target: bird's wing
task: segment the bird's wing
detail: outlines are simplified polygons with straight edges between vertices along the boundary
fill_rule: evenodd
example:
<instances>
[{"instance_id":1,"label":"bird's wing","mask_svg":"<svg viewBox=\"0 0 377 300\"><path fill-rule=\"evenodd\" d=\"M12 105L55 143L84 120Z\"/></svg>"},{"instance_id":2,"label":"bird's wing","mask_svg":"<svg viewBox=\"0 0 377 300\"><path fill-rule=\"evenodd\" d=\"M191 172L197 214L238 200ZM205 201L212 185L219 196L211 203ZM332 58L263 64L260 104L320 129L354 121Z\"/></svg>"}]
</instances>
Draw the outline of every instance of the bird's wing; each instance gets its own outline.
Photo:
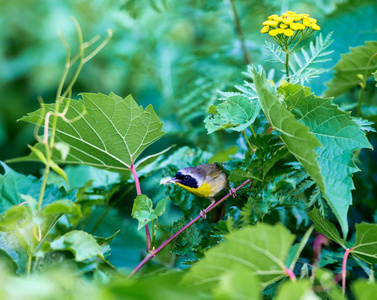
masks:
<instances>
[{"instance_id":1,"label":"bird's wing","mask_svg":"<svg viewBox=\"0 0 377 300\"><path fill-rule=\"evenodd\" d=\"M213 163L215 164L210 164L207 172L207 176L211 178L215 178L219 176L222 172L222 169L217 166L217 164Z\"/></svg>"}]
</instances>

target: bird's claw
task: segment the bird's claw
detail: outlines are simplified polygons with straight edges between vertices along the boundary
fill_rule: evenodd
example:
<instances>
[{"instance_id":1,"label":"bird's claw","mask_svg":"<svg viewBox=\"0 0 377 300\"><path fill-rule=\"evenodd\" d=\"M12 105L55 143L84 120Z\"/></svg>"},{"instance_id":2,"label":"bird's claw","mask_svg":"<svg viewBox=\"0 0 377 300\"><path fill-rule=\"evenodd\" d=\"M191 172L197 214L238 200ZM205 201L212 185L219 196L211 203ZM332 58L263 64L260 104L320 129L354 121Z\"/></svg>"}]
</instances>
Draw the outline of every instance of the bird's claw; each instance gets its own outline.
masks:
<instances>
[{"instance_id":1,"label":"bird's claw","mask_svg":"<svg viewBox=\"0 0 377 300\"><path fill-rule=\"evenodd\" d=\"M231 187L230 189L230 193L234 199L235 198L237 197L237 190L236 189Z\"/></svg>"},{"instance_id":2,"label":"bird's claw","mask_svg":"<svg viewBox=\"0 0 377 300\"><path fill-rule=\"evenodd\" d=\"M206 219L206 211L205 210L201 210L200 212L200 216L204 219Z\"/></svg>"}]
</instances>

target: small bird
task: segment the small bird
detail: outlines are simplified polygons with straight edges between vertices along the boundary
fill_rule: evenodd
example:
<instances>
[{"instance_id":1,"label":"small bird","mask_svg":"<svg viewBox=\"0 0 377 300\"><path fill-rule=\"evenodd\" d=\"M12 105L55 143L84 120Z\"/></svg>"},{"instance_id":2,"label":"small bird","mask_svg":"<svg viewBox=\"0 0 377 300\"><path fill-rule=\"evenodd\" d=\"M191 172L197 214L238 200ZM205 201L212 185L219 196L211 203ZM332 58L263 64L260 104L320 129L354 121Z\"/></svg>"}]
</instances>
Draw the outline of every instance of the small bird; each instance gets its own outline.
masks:
<instances>
[{"instance_id":1,"label":"small bird","mask_svg":"<svg viewBox=\"0 0 377 300\"><path fill-rule=\"evenodd\" d=\"M210 199L211 203L205 210L209 209L210 207L214 205L216 201L214 197L218 196L228 188L229 188L229 182L226 173L215 163L207 164L199 165L195 167L189 167L182 169L177 172L173 178L163 179L160 182L164 184L173 183L183 188L192 194L199 197ZM201 214L204 219L205 217L205 213L203 210ZM234 189L231 189L232 193L235 195Z\"/></svg>"}]
</instances>

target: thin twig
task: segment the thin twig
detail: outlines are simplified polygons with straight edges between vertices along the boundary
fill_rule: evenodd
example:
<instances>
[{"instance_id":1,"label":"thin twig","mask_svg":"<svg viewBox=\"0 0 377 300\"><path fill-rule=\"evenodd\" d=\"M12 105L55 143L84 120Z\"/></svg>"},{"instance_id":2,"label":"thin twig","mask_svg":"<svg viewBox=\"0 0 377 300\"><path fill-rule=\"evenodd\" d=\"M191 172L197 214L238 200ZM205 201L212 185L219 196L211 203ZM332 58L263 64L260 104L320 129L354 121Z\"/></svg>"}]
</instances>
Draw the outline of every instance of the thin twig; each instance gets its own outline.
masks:
<instances>
[{"instance_id":1,"label":"thin twig","mask_svg":"<svg viewBox=\"0 0 377 300\"><path fill-rule=\"evenodd\" d=\"M249 54L246 47L245 42L244 36L240 21L238 13L235 5L234 0L230 0L231 8L232 6L232 11L234 19L236 29L240 40L243 53L245 62L247 65L251 64L251 62Z\"/></svg>"},{"instance_id":2,"label":"thin twig","mask_svg":"<svg viewBox=\"0 0 377 300\"><path fill-rule=\"evenodd\" d=\"M232 191L218 201L212 206L208 207L205 211L204 209L204 214L200 214L174 234L167 240L160 245L157 249L149 251L149 252L146 256L139 264L131 273L128 277L131 277L138 271L151 259L155 256L166 246L173 240L180 235L180 234L191 226L206 214L226 200L230 196L234 195L234 192ZM251 179L248 179L235 189L235 191L237 191L243 187L251 181Z\"/></svg>"}]
</instances>

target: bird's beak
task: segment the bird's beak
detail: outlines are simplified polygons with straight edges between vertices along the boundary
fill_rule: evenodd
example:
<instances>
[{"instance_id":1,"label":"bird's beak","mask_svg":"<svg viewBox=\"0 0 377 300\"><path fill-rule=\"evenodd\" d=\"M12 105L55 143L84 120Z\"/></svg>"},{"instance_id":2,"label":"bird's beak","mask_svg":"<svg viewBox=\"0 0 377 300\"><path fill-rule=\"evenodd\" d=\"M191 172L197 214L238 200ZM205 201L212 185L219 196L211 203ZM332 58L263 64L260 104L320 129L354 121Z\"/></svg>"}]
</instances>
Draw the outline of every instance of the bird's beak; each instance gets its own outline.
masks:
<instances>
[{"instance_id":1,"label":"bird's beak","mask_svg":"<svg viewBox=\"0 0 377 300\"><path fill-rule=\"evenodd\" d=\"M160 181L160 184L167 185L165 184L175 183L176 181L175 177L171 178L172 177L164 177L166 178L162 178Z\"/></svg>"}]
</instances>

